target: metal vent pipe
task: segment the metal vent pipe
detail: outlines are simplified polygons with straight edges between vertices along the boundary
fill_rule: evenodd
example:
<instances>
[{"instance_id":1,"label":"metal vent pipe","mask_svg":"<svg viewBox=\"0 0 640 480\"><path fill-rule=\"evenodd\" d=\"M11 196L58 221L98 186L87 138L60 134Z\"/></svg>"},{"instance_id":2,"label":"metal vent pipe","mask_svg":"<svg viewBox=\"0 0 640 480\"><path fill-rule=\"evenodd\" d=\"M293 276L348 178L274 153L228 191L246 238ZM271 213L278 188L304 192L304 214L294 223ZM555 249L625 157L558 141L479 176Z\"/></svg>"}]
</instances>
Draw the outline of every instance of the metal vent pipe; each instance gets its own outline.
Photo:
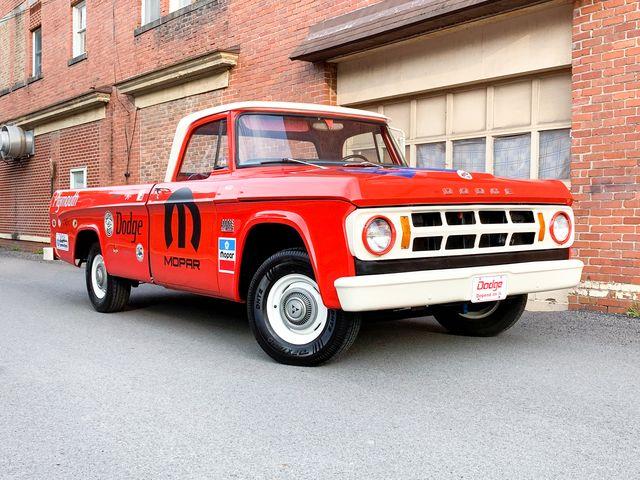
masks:
<instances>
[{"instance_id":1,"label":"metal vent pipe","mask_svg":"<svg viewBox=\"0 0 640 480\"><path fill-rule=\"evenodd\" d=\"M4 159L19 159L31 156L35 154L34 135L33 131L26 131L19 127L11 125L5 125L0 128L0 157Z\"/></svg>"}]
</instances>

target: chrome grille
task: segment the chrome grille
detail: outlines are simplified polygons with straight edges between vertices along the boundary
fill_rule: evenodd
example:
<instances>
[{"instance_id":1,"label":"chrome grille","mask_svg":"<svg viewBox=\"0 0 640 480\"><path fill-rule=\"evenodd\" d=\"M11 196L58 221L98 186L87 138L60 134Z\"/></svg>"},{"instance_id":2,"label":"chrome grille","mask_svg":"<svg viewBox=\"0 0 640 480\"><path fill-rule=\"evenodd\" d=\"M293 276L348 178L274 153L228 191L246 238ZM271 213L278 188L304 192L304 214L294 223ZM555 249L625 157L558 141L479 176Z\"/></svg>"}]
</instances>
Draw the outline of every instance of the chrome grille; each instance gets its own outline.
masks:
<instances>
[{"instance_id":1,"label":"chrome grille","mask_svg":"<svg viewBox=\"0 0 640 480\"><path fill-rule=\"evenodd\" d=\"M505 249L534 244L538 233L538 228L533 210L517 209L513 210L505 209L473 209L461 208L452 210L440 211L416 212L411 215L412 223L415 232L412 244L412 251L416 252L455 251L479 249Z\"/></svg>"}]
</instances>

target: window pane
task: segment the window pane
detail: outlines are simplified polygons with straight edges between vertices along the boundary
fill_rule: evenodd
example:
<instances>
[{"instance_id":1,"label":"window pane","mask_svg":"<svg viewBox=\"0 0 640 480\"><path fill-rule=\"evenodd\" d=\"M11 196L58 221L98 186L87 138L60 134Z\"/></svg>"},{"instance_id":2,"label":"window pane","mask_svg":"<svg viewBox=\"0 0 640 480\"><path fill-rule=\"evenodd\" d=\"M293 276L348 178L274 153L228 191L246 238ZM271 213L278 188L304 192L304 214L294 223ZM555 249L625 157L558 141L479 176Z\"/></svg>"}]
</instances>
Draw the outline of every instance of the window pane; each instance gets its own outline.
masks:
<instances>
[{"instance_id":1,"label":"window pane","mask_svg":"<svg viewBox=\"0 0 640 480\"><path fill-rule=\"evenodd\" d=\"M288 158L325 162L354 162L373 161L379 163L392 160L385 153L384 128L381 124L345 119L338 120L330 118L289 116L273 114L245 114L240 117L237 124L238 140L238 162L240 166L279 162Z\"/></svg>"},{"instance_id":2,"label":"window pane","mask_svg":"<svg viewBox=\"0 0 640 480\"><path fill-rule=\"evenodd\" d=\"M228 162L227 136L226 121L222 120L203 125L197 128L189 140L188 146L185 152L183 160L177 180L179 181L190 180L196 180L208 178L213 170L226 167Z\"/></svg>"},{"instance_id":3,"label":"window pane","mask_svg":"<svg viewBox=\"0 0 640 480\"><path fill-rule=\"evenodd\" d=\"M432 168L441 169L445 168L445 142L440 142L438 143L422 144L416 146L417 164L417 168Z\"/></svg>"},{"instance_id":4,"label":"window pane","mask_svg":"<svg viewBox=\"0 0 640 480\"><path fill-rule=\"evenodd\" d=\"M161 15L160 4L160 0L143 0L143 9L144 15L142 21L143 25L144 24L157 20Z\"/></svg>"},{"instance_id":5,"label":"window pane","mask_svg":"<svg viewBox=\"0 0 640 480\"><path fill-rule=\"evenodd\" d=\"M530 134L523 134L504 137L498 137L494 139L494 174L498 176L516 178L530 178L531 138Z\"/></svg>"},{"instance_id":6,"label":"window pane","mask_svg":"<svg viewBox=\"0 0 640 480\"><path fill-rule=\"evenodd\" d=\"M477 138L454 141L453 144L453 169L461 169L469 171L484 172L485 168L486 150L485 151L486 139L484 138Z\"/></svg>"},{"instance_id":7,"label":"window pane","mask_svg":"<svg viewBox=\"0 0 640 480\"><path fill-rule=\"evenodd\" d=\"M73 189L81 189L86 188L86 184L85 171L83 170L75 170L71 172L71 183L70 187Z\"/></svg>"},{"instance_id":8,"label":"window pane","mask_svg":"<svg viewBox=\"0 0 640 480\"><path fill-rule=\"evenodd\" d=\"M539 163L539 178L544 179L570 179L570 150L571 144L570 129L557 130L545 131L540 132Z\"/></svg>"},{"instance_id":9,"label":"window pane","mask_svg":"<svg viewBox=\"0 0 640 480\"><path fill-rule=\"evenodd\" d=\"M42 51L42 44L41 29L39 28L32 32L32 53L33 57L32 72L32 76L36 76L40 75L41 71Z\"/></svg>"},{"instance_id":10,"label":"window pane","mask_svg":"<svg viewBox=\"0 0 640 480\"><path fill-rule=\"evenodd\" d=\"M171 0L170 3L170 12L172 12L179 9L189 5L192 3L192 0Z\"/></svg>"}]
</instances>

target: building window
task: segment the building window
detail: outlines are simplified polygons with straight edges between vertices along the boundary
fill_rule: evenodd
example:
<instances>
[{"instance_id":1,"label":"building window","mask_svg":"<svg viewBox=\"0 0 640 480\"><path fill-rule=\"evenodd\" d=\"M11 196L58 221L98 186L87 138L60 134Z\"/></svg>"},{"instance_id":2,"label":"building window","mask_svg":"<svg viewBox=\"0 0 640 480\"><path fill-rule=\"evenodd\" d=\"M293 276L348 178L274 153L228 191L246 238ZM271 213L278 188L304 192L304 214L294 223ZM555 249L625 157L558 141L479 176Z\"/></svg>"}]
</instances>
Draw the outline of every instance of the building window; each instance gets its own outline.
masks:
<instances>
[{"instance_id":1,"label":"building window","mask_svg":"<svg viewBox=\"0 0 640 480\"><path fill-rule=\"evenodd\" d=\"M561 129L540 132L540 140L539 153L540 159L539 174L539 178L546 179L570 179L570 150L571 144L570 129Z\"/></svg>"},{"instance_id":2,"label":"building window","mask_svg":"<svg viewBox=\"0 0 640 480\"><path fill-rule=\"evenodd\" d=\"M32 31L32 77L39 77L42 72L42 37L41 28L38 28Z\"/></svg>"},{"instance_id":3,"label":"building window","mask_svg":"<svg viewBox=\"0 0 640 480\"><path fill-rule=\"evenodd\" d=\"M486 145L486 138L475 138L471 139L458 140L453 142L453 168L465 170L471 172L481 172L485 171Z\"/></svg>"},{"instance_id":4,"label":"building window","mask_svg":"<svg viewBox=\"0 0 640 480\"><path fill-rule=\"evenodd\" d=\"M570 180L571 72L556 72L424 95L379 105L367 105L359 108L376 111L389 117L391 125L404 130L409 153L407 160L410 165L425 168L450 168L493 173L498 176L517 178L533 178Z\"/></svg>"},{"instance_id":5,"label":"building window","mask_svg":"<svg viewBox=\"0 0 640 480\"><path fill-rule=\"evenodd\" d=\"M516 178L528 179L530 175L531 151L531 134L514 135L494 138L494 174L498 176Z\"/></svg>"},{"instance_id":6,"label":"building window","mask_svg":"<svg viewBox=\"0 0 640 480\"><path fill-rule=\"evenodd\" d=\"M170 12L172 12L184 7L185 7L193 3L192 0L170 0Z\"/></svg>"},{"instance_id":7,"label":"building window","mask_svg":"<svg viewBox=\"0 0 640 480\"><path fill-rule=\"evenodd\" d=\"M87 167L83 167L70 170L70 189L82 189L87 188Z\"/></svg>"},{"instance_id":8,"label":"building window","mask_svg":"<svg viewBox=\"0 0 640 480\"><path fill-rule=\"evenodd\" d=\"M86 51L86 3L83 1L73 6L73 58L83 55Z\"/></svg>"},{"instance_id":9,"label":"building window","mask_svg":"<svg viewBox=\"0 0 640 480\"><path fill-rule=\"evenodd\" d=\"M161 14L160 0L142 0L142 25L152 22L160 18Z\"/></svg>"},{"instance_id":10,"label":"building window","mask_svg":"<svg viewBox=\"0 0 640 480\"><path fill-rule=\"evenodd\" d=\"M438 143L421 144L416 146L416 166L420 168L427 168L444 169L446 165L446 146L445 142L436 142Z\"/></svg>"}]
</instances>

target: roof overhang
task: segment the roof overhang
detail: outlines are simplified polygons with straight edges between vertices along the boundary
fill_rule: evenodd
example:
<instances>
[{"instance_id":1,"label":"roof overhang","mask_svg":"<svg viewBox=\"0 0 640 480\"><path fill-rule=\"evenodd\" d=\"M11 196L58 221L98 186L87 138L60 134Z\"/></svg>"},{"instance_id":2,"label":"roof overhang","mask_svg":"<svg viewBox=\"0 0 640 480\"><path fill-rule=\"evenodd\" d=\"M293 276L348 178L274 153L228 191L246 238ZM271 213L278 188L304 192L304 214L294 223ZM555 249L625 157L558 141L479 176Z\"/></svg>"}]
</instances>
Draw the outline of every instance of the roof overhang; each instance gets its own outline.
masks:
<instances>
[{"instance_id":1,"label":"roof overhang","mask_svg":"<svg viewBox=\"0 0 640 480\"><path fill-rule=\"evenodd\" d=\"M302 60L311 62L326 61L438 30L524 8L551 0L385 0L379 3L321 22L310 27L308 35L289 57L293 60Z\"/></svg>"}]
</instances>

